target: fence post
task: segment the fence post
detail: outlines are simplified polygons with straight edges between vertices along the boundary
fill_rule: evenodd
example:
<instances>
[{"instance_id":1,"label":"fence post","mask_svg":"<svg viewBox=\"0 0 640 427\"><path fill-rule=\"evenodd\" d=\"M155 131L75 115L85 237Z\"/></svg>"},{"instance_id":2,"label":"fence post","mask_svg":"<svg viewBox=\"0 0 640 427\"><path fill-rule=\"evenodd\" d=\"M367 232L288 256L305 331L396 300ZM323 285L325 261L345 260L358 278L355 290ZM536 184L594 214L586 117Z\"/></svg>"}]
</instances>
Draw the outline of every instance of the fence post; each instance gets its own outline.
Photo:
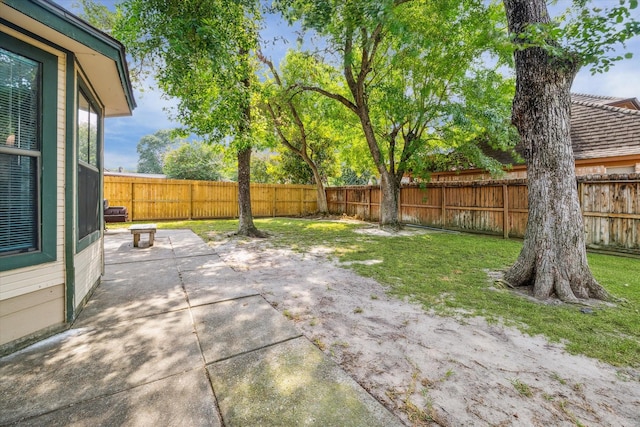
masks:
<instances>
[{"instance_id":1,"label":"fence post","mask_svg":"<svg viewBox=\"0 0 640 427\"><path fill-rule=\"evenodd\" d=\"M345 186L344 192L345 190L344 201L345 206L344 210L344 214L347 214L348 216L348 191L346 187Z\"/></svg>"},{"instance_id":2,"label":"fence post","mask_svg":"<svg viewBox=\"0 0 640 427\"><path fill-rule=\"evenodd\" d=\"M504 239L509 239L509 213L508 198L509 192L507 184L503 184L503 235Z\"/></svg>"},{"instance_id":3,"label":"fence post","mask_svg":"<svg viewBox=\"0 0 640 427\"><path fill-rule=\"evenodd\" d=\"M189 220L192 220L193 218L193 184L191 181L189 184L189 212L188 216Z\"/></svg>"},{"instance_id":4,"label":"fence post","mask_svg":"<svg viewBox=\"0 0 640 427\"><path fill-rule=\"evenodd\" d=\"M372 186L369 187L368 202L368 218L370 222L372 219Z\"/></svg>"},{"instance_id":5,"label":"fence post","mask_svg":"<svg viewBox=\"0 0 640 427\"><path fill-rule=\"evenodd\" d=\"M402 188L400 184L398 195L398 220L401 224L402 220Z\"/></svg>"},{"instance_id":6,"label":"fence post","mask_svg":"<svg viewBox=\"0 0 640 427\"><path fill-rule=\"evenodd\" d=\"M135 219L134 206L134 181L132 181L131 184L131 192L130 190L131 198L131 221L134 221Z\"/></svg>"},{"instance_id":7,"label":"fence post","mask_svg":"<svg viewBox=\"0 0 640 427\"><path fill-rule=\"evenodd\" d=\"M446 187L445 183L443 183L441 189L441 200L442 204L441 207L441 228L446 228L446 220L445 222L446 214Z\"/></svg>"},{"instance_id":8,"label":"fence post","mask_svg":"<svg viewBox=\"0 0 640 427\"><path fill-rule=\"evenodd\" d=\"M277 193L277 187L273 186L272 187L273 191L272 206L272 217L276 218L276 212L277 196L276 191Z\"/></svg>"},{"instance_id":9,"label":"fence post","mask_svg":"<svg viewBox=\"0 0 640 427\"><path fill-rule=\"evenodd\" d=\"M304 189L302 188L299 189L300 193L300 206L299 215L301 216L303 215L304 207L304 200L303 202L304 196Z\"/></svg>"}]
</instances>

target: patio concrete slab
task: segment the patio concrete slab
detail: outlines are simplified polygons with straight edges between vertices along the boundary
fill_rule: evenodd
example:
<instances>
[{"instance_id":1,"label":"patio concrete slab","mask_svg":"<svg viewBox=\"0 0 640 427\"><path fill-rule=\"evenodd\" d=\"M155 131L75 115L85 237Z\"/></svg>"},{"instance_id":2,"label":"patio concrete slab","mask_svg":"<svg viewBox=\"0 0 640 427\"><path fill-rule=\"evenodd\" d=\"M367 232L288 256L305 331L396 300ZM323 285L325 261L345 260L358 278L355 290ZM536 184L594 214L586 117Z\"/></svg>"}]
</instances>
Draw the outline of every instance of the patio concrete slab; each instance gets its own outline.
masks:
<instances>
[{"instance_id":1,"label":"patio concrete slab","mask_svg":"<svg viewBox=\"0 0 640 427\"><path fill-rule=\"evenodd\" d=\"M143 427L155 425L160 426L206 426L215 427L222 426L211 387L204 369L201 367L195 370L149 383L118 393L84 401L65 408L19 422L17 426L72 426L76 427L111 426L138 426Z\"/></svg>"},{"instance_id":2,"label":"patio concrete slab","mask_svg":"<svg viewBox=\"0 0 640 427\"><path fill-rule=\"evenodd\" d=\"M202 366L203 362L189 312L185 310L120 323L106 328L85 327L73 329L0 359L0 426L19 419L38 415L97 397L115 393Z\"/></svg>"},{"instance_id":3,"label":"patio concrete slab","mask_svg":"<svg viewBox=\"0 0 640 427\"><path fill-rule=\"evenodd\" d=\"M172 230L170 238L173 251L176 257L180 258L186 256L207 255L214 254L214 250L198 236L190 230Z\"/></svg>"},{"instance_id":4,"label":"patio concrete slab","mask_svg":"<svg viewBox=\"0 0 640 427\"><path fill-rule=\"evenodd\" d=\"M341 369L303 337L229 359L207 366L225 424L229 426L368 426L402 426L400 422Z\"/></svg>"},{"instance_id":5,"label":"patio concrete slab","mask_svg":"<svg viewBox=\"0 0 640 427\"><path fill-rule=\"evenodd\" d=\"M206 269L182 272L181 277L183 282L183 286L188 295L190 305L194 307L237 298L258 295L258 291L253 287L251 282L248 282L244 276L235 272L228 267L211 270Z\"/></svg>"},{"instance_id":6,"label":"patio concrete slab","mask_svg":"<svg viewBox=\"0 0 640 427\"><path fill-rule=\"evenodd\" d=\"M195 326L206 363L210 363L290 339L301 335L290 322L272 307L260 296L254 296L202 306L192 308Z\"/></svg>"},{"instance_id":7,"label":"patio concrete slab","mask_svg":"<svg viewBox=\"0 0 640 427\"><path fill-rule=\"evenodd\" d=\"M176 258L175 262L177 267L180 272L188 271L207 270L211 270L230 269L223 260L222 260L218 254L214 253L215 254L205 254L201 255L187 256L180 258Z\"/></svg>"},{"instance_id":8,"label":"patio concrete slab","mask_svg":"<svg viewBox=\"0 0 640 427\"><path fill-rule=\"evenodd\" d=\"M127 253L121 263L112 263L105 265L105 270L101 281L134 282L152 282L160 285L164 285L172 283L175 284L178 279L178 270L173 261L173 258L169 259L147 260L139 260L131 261Z\"/></svg>"},{"instance_id":9,"label":"patio concrete slab","mask_svg":"<svg viewBox=\"0 0 640 427\"><path fill-rule=\"evenodd\" d=\"M259 293L255 290L247 288L240 288L236 289L223 284L224 285L210 285L205 287L194 285L185 286L189 296L189 304L193 307L197 307L235 299L259 295Z\"/></svg>"},{"instance_id":10,"label":"patio concrete slab","mask_svg":"<svg viewBox=\"0 0 640 427\"><path fill-rule=\"evenodd\" d=\"M181 285L179 273L173 262L158 260L106 265L102 283L96 290L76 321L78 327L89 323L102 326L120 321L188 308L188 304L184 290Z\"/></svg>"}]
</instances>

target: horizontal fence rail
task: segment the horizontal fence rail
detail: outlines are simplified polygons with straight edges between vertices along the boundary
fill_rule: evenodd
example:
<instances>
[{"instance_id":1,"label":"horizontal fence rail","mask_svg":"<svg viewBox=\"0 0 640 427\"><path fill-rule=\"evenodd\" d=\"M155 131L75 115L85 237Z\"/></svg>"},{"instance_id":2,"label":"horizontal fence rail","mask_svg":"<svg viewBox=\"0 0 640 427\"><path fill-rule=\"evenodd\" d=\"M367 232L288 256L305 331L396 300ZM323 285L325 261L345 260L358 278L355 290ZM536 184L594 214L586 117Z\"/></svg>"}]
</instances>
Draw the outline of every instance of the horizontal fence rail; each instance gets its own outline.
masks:
<instances>
[{"instance_id":1,"label":"horizontal fence rail","mask_svg":"<svg viewBox=\"0 0 640 427\"><path fill-rule=\"evenodd\" d=\"M508 237L524 237L528 214L528 196L526 179L511 180L442 182L403 186L400 193L399 214L400 222L461 231L480 232ZM592 175L577 178L577 187L584 220L585 240L588 247L635 253L640 253L640 174L622 175ZM344 214L378 222L380 216L380 188L376 186L349 186L345 187L330 187L326 188L329 213Z\"/></svg>"},{"instance_id":2,"label":"horizontal fence rail","mask_svg":"<svg viewBox=\"0 0 640 427\"><path fill-rule=\"evenodd\" d=\"M238 216L238 188L236 182L221 182L129 177L104 175L104 198L108 200L110 206L126 206L130 221L147 220L168 220L233 218ZM287 185L251 184L251 196L252 212L255 217L298 216L314 213L317 209L317 198L315 185Z\"/></svg>"}]
</instances>

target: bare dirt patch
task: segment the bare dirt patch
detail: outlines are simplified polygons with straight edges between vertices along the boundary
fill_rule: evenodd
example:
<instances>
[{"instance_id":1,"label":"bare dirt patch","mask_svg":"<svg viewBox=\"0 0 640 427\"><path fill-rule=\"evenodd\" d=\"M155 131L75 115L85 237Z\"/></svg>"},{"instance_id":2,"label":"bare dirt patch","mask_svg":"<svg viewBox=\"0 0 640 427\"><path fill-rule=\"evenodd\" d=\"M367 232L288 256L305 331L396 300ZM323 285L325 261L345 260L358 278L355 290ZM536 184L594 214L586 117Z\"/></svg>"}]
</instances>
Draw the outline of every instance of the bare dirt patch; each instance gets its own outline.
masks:
<instances>
[{"instance_id":1,"label":"bare dirt patch","mask_svg":"<svg viewBox=\"0 0 640 427\"><path fill-rule=\"evenodd\" d=\"M368 391L409 425L475 426L480 425L519 426L640 426L640 376L637 370L616 368L586 357L567 354L561 345L549 343L543 336L530 337L511 327L489 324L482 318L453 319L432 314L415 304L387 296L385 287L373 280L361 277L329 260L327 248L318 248L303 254L272 247L268 239L248 240L226 238L211 243L229 266L246 274L271 304L295 322L304 335L339 364Z\"/></svg>"}]
</instances>

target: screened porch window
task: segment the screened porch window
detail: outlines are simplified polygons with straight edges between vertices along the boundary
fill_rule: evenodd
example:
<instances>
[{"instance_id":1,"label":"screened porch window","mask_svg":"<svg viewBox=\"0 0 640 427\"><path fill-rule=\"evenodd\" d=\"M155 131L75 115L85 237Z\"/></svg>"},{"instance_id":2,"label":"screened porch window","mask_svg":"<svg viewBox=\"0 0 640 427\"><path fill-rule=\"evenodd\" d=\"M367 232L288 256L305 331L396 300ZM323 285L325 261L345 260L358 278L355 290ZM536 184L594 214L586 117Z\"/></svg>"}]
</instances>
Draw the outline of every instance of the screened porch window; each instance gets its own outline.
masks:
<instances>
[{"instance_id":1,"label":"screened porch window","mask_svg":"<svg viewBox=\"0 0 640 427\"><path fill-rule=\"evenodd\" d=\"M100 178L98 157L99 149L99 114L94 104L82 89L78 89L78 115L77 119L78 127L77 133L78 137L78 232L79 241L100 229L100 210L103 204L99 202L100 190Z\"/></svg>"},{"instance_id":2,"label":"screened porch window","mask_svg":"<svg viewBox=\"0 0 640 427\"><path fill-rule=\"evenodd\" d=\"M10 255L40 250L39 205L41 158L40 123L41 76L42 68L40 63L12 52L0 48L0 257Z\"/></svg>"}]
</instances>

